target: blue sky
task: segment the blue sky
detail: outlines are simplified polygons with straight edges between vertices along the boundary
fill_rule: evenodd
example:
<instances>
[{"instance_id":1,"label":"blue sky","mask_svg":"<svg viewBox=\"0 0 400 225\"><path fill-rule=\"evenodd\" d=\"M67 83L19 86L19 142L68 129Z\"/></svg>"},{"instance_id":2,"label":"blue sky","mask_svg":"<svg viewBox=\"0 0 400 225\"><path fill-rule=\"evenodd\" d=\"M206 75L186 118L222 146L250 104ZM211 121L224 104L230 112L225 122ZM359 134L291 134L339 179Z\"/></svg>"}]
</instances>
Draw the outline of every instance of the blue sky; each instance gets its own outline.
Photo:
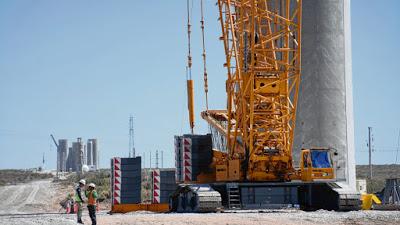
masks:
<instances>
[{"instance_id":1,"label":"blue sky","mask_svg":"<svg viewBox=\"0 0 400 225\"><path fill-rule=\"evenodd\" d=\"M55 168L55 149L49 137L50 132L57 138L66 138L72 141L78 137L99 139L101 155L101 166L108 167L110 156L127 156L129 115L133 113L135 128L135 145L138 153L142 155L146 152L146 165L149 164L149 151L153 152L153 164L156 149L164 151L164 166L173 166L173 135L188 132L185 81L185 69L187 45L186 38L186 1L98 1L2 0L0 4L0 153L0 168L26 168L40 166L43 151L46 155L47 167ZM394 163L400 126L400 107L397 103L400 98L398 66L400 45L397 40L400 35L400 1L394 0L375 1L369 0L352 0L352 18L353 74L356 148L356 161L360 164L367 163L366 141L368 125L373 127L375 142L374 163ZM220 28L217 19L217 8L213 1L206 1L206 35L208 63L210 108L225 108L225 75L223 46L219 40ZM199 6L193 7L193 75L196 86L196 132L203 133L207 131L206 123L200 119L199 112L204 109L203 82L201 66L201 44L199 24Z\"/></svg>"}]
</instances>

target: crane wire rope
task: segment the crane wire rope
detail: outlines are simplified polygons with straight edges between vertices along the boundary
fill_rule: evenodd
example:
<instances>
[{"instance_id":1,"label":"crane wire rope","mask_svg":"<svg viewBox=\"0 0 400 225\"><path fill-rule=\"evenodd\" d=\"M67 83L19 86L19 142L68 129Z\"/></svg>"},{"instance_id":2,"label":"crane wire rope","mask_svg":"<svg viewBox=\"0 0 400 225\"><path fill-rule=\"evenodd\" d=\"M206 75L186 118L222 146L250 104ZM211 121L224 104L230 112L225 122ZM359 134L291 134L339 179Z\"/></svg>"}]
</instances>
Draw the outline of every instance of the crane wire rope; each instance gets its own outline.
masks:
<instances>
[{"instance_id":1,"label":"crane wire rope","mask_svg":"<svg viewBox=\"0 0 400 225\"><path fill-rule=\"evenodd\" d=\"M189 122L191 133L194 134L194 86L194 82L192 79L192 66L191 45L191 17L193 5L193 0L187 0L187 32L188 42L187 71L186 73L187 85L188 109L189 115ZM190 5L190 1L192 1L191 3Z\"/></svg>"},{"instance_id":2,"label":"crane wire rope","mask_svg":"<svg viewBox=\"0 0 400 225\"><path fill-rule=\"evenodd\" d=\"M190 80L192 79L191 72L192 63L191 48L191 25L190 20L191 22L191 15L190 10L191 12L190 6L191 8L190 0L187 0L187 29L188 45L187 68L187 79Z\"/></svg>"},{"instance_id":3,"label":"crane wire rope","mask_svg":"<svg viewBox=\"0 0 400 225\"><path fill-rule=\"evenodd\" d=\"M201 23L202 41L202 48L203 67L204 85L205 96L206 100L206 109L208 112L208 76L206 66L206 57L205 38L205 34L204 30L205 26L204 17L204 13L203 0L200 1L201 9L201 18L200 25Z\"/></svg>"}]
</instances>

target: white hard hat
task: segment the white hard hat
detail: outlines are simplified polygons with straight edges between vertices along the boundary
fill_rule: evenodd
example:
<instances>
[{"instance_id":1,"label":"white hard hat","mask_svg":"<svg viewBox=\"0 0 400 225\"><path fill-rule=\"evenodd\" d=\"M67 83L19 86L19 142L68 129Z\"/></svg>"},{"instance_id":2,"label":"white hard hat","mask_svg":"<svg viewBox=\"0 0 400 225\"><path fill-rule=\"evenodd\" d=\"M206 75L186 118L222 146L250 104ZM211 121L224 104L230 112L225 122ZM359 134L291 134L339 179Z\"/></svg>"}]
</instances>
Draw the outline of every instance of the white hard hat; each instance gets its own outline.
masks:
<instances>
[{"instance_id":1,"label":"white hard hat","mask_svg":"<svg viewBox=\"0 0 400 225\"><path fill-rule=\"evenodd\" d=\"M86 185L86 181L83 179L82 179L78 182L81 184Z\"/></svg>"},{"instance_id":2,"label":"white hard hat","mask_svg":"<svg viewBox=\"0 0 400 225\"><path fill-rule=\"evenodd\" d=\"M90 187L95 188L95 184L94 183L90 183L89 186Z\"/></svg>"}]
</instances>

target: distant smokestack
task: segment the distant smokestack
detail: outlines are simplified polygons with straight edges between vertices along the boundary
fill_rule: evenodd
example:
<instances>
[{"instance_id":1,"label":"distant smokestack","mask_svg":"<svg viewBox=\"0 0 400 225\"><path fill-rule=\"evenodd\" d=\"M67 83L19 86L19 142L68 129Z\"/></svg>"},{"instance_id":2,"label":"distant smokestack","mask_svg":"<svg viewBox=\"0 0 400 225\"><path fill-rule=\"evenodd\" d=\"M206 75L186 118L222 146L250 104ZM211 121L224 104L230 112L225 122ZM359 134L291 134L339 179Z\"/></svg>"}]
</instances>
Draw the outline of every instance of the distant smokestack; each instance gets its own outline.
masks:
<instances>
[{"instance_id":1,"label":"distant smokestack","mask_svg":"<svg viewBox=\"0 0 400 225\"><path fill-rule=\"evenodd\" d=\"M99 169L99 152L97 139L89 139L90 142L91 140L92 146L92 158L93 156L92 161L93 159L92 164L96 167L94 168Z\"/></svg>"},{"instance_id":2,"label":"distant smokestack","mask_svg":"<svg viewBox=\"0 0 400 225\"><path fill-rule=\"evenodd\" d=\"M86 151L87 149L87 165L93 165L93 144L91 139L90 138L87 142L87 143L86 147L87 145Z\"/></svg>"},{"instance_id":3,"label":"distant smokestack","mask_svg":"<svg viewBox=\"0 0 400 225\"><path fill-rule=\"evenodd\" d=\"M59 139L58 141L59 149L58 147L59 161L59 170L57 171L67 171L67 164L68 146L68 140L64 139Z\"/></svg>"}]
</instances>

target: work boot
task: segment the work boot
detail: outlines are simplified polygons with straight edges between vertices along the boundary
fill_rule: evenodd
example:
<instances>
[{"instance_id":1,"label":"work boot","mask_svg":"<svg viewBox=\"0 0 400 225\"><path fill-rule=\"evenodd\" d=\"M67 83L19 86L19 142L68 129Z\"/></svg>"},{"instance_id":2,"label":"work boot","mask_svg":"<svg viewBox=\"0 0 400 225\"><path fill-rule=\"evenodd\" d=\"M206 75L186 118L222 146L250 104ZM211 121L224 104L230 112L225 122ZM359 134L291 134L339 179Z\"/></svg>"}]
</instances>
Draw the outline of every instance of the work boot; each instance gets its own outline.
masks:
<instances>
[{"instance_id":1,"label":"work boot","mask_svg":"<svg viewBox=\"0 0 400 225\"><path fill-rule=\"evenodd\" d=\"M78 220L77 223L82 224L84 224L82 220Z\"/></svg>"}]
</instances>

